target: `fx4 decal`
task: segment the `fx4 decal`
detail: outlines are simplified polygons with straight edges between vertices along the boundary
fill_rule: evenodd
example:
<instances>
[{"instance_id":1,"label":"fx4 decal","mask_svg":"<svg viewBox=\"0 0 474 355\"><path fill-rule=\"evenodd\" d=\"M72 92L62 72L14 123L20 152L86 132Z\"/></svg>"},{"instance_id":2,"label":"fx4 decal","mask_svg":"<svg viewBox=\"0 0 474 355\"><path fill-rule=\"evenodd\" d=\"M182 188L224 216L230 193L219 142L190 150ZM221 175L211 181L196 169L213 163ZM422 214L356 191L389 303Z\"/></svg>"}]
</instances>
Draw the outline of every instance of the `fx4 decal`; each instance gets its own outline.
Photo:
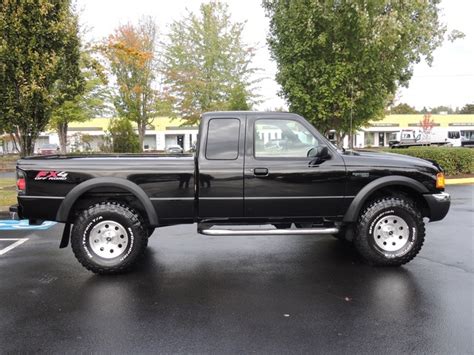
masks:
<instances>
[{"instance_id":1,"label":"fx4 decal","mask_svg":"<svg viewBox=\"0 0 474 355\"><path fill-rule=\"evenodd\" d=\"M39 171L36 176L34 180L49 180L47 181L56 180L64 181L67 180L68 173L63 171Z\"/></svg>"}]
</instances>

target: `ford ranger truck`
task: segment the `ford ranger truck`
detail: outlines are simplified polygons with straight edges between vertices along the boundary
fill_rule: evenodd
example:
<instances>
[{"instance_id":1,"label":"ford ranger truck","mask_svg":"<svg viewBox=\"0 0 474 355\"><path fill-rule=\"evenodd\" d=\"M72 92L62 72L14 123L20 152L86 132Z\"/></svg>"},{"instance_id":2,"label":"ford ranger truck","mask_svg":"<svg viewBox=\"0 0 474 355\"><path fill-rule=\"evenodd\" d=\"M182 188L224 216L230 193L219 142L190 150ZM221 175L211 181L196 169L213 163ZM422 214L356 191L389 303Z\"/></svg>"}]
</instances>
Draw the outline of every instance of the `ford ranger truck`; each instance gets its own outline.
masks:
<instances>
[{"instance_id":1,"label":"ford ranger truck","mask_svg":"<svg viewBox=\"0 0 474 355\"><path fill-rule=\"evenodd\" d=\"M57 155L30 157L19 160L17 166L18 205L11 207L19 216L33 224L48 220L65 223L59 247L65 248L70 242L77 260L90 271L101 274L112 274L127 271L140 259L154 230L165 226L197 223L197 233L216 236L255 235L331 235L351 242L366 262L375 265L398 266L408 262L419 253L425 238L425 219L431 222L443 219L450 208L450 197L444 190L444 175L441 167L434 162L396 154L347 151L338 150L301 116L289 113L251 112L211 112L202 115L199 132L199 140L194 154L159 155L128 154L71 156Z\"/></svg>"}]
</instances>

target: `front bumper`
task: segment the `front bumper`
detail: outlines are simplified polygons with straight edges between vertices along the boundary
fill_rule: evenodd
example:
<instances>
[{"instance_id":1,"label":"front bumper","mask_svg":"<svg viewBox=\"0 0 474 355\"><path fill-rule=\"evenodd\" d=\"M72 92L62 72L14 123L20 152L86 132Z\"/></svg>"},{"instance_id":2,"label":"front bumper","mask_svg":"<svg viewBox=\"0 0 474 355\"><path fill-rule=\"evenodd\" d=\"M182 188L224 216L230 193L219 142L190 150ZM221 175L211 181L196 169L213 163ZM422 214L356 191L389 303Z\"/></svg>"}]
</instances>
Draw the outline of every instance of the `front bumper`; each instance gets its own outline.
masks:
<instances>
[{"instance_id":1,"label":"front bumper","mask_svg":"<svg viewBox=\"0 0 474 355\"><path fill-rule=\"evenodd\" d=\"M449 210L450 206L451 199L449 194L445 192L443 192L436 194L429 194L423 195L428 205L430 213L430 222L440 220L444 218L447 214Z\"/></svg>"}]
</instances>

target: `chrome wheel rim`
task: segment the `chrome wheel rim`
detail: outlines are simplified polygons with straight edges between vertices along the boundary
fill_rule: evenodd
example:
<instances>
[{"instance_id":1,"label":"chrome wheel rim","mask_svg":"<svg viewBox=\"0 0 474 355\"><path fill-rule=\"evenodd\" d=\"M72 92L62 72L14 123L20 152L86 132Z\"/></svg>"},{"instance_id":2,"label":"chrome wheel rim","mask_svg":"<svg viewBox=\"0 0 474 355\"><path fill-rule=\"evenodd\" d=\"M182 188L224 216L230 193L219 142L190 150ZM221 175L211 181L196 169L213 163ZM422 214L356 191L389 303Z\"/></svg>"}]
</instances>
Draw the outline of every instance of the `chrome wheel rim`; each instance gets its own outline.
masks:
<instances>
[{"instance_id":1,"label":"chrome wheel rim","mask_svg":"<svg viewBox=\"0 0 474 355\"><path fill-rule=\"evenodd\" d=\"M122 255L125 251L129 243L129 237L124 227L120 224L111 220L107 220L99 223L93 227L89 234L89 243L93 252L100 257L106 259L112 259Z\"/></svg>"},{"instance_id":2,"label":"chrome wheel rim","mask_svg":"<svg viewBox=\"0 0 474 355\"><path fill-rule=\"evenodd\" d=\"M394 252L403 248L409 242L409 226L403 218L395 215L389 215L383 217L376 223L373 235L376 245L382 250L388 252Z\"/></svg>"}]
</instances>

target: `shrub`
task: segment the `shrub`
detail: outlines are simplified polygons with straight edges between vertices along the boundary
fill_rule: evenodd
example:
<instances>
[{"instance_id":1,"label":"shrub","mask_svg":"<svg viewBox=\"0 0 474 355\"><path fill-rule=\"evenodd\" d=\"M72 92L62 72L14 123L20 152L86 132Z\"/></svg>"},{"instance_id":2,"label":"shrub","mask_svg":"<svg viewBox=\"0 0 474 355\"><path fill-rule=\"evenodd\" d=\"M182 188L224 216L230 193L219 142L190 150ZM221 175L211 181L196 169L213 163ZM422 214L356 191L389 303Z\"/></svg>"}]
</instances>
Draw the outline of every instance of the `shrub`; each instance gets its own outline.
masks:
<instances>
[{"instance_id":1,"label":"shrub","mask_svg":"<svg viewBox=\"0 0 474 355\"><path fill-rule=\"evenodd\" d=\"M470 174L474 173L474 149L470 148L437 147L409 147L411 148L397 149L390 149L390 152L412 156L424 159L434 160L442 167L446 175L451 175Z\"/></svg>"},{"instance_id":2,"label":"shrub","mask_svg":"<svg viewBox=\"0 0 474 355\"><path fill-rule=\"evenodd\" d=\"M111 120L109 126L109 130L107 134L104 138L104 143L101 147L103 152L126 153L135 153L140 151L140 147L138 135L135 132L131 123L128 119L124 118L116 118Z\"/></svg>"}]
</instances>

